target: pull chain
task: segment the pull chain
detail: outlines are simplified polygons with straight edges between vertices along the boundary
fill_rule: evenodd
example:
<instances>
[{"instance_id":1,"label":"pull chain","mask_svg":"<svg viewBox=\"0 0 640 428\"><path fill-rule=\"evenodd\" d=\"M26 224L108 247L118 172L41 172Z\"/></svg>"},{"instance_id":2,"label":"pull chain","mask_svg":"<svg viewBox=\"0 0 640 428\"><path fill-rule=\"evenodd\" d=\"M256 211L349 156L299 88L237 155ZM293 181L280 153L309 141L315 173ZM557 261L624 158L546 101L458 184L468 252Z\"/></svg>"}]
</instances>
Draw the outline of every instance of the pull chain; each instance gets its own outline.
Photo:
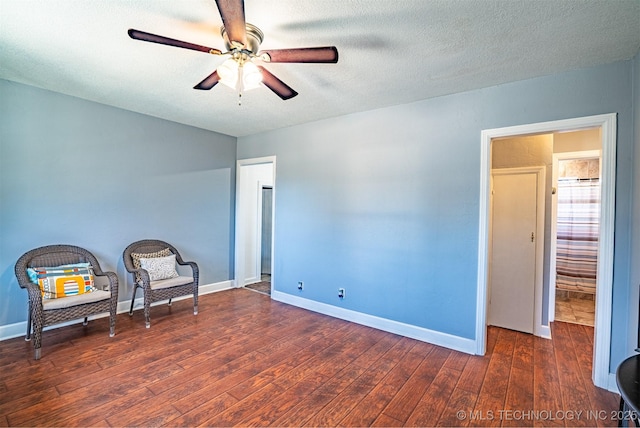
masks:
<instances>
[{"instance_id":1,"label":"pull chain","mask_svg":"<svg viewBox=\"0 0 640 428\"><path fill-rule=\"evenodd\" d=\"M237 82L238 90L238 106L242 106L242 101L243 81L243 62L241 61L239 62L238 71L238 84Z\"/></svg>"}]
</instances>

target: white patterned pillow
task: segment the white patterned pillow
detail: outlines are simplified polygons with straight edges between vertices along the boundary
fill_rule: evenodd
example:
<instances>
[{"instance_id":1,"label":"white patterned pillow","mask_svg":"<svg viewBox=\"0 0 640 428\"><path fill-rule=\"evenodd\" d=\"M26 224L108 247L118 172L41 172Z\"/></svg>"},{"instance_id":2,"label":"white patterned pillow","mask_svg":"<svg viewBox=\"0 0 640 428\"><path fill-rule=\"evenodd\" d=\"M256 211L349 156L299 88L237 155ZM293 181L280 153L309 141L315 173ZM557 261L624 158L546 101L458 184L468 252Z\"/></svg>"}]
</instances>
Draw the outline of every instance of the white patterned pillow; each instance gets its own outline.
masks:
<instances>
[{"instance_id":1,"label":"white patterned pillow","mask_svg":"<svg viewBox=\"0 0 640 428\"><path fill-rule=\"evenodd\" d=\"M142 258L149 258L164 257L168 256L172 254L171 250L168 248L155 252L149 253L131 253L132 261L135 269L141 269L140 260ZM141 283L142 279L138 272L135 272L135 278L137 283Z\"/></svg>"},{"instance_id":2,"label":"white patterned pillow","mask_svg":"<svg viewBox=\"0 0 640 428\"><path fill-rule=\"evenodd\" d=\"M171 256L150 258L140 258L140 262L141 268L145 270L149 273L150 279L152 281L174 278L179 276L175 267L175 254L169 255Z\"/></svg>"}]
</instances>

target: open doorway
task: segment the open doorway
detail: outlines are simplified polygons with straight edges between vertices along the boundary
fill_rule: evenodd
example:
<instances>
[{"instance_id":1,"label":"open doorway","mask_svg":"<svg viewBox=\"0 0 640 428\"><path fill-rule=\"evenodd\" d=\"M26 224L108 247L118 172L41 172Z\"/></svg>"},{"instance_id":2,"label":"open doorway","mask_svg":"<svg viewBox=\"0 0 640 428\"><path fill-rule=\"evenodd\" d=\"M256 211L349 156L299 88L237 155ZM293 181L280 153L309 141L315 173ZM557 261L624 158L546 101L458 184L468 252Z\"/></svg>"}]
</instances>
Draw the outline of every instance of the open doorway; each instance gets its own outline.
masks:
<instances>
[{"instance_id":1,"label":"open doorway","mask_svg":"<svg viewBox=\"0 0 640 428\"><path fill-rule=\"evenodd\" d=\"M270 295L273 285L273 244L275 180L275 157L239 160L237 168L236 197L235 275L236 287L243 287L266 294Z\"/></svg>"},{"instance_id":2,"label":"open doorway","mask_svg":"<svg viewBox=\"0 0 640 428\"><path fill-rule=\"evenodd\" d=\"M272 248L273 244L272 235L273 224L272 220L273 216L273 186L260 183L258 207L260 208L257 216L259 223L259 230L256 234L259 244L255 245L260 248L260 266L258 270L260 273L260 281L245 285L245 287L258 292L269 295L271 294L271 276L272 254Z\"/></svg>"},{"instance_id":3,"label":"open doorway","mask_svg":"<svg viewBox=\"0 0 640 428\"><path fill-rule=\"evenodd\" d=\"M487 314L490 273L490 189L492 165L491 149L493 141L497 139L591 129L596 127L600 131L602 148L601 161L601 191L600 236L598 243L596 302L596 320L594 344L593 373L593 381L596 386L611 389L609 373L611 333L611 317L612 299L615 183L616 155L616 114L602 115L486 130L482 130L481 141L480 211L478 281L476 337L477 353L484 354L486 345ZM541 318L541 327L549 329L549 324L553 310L549 305L549 288L545 288L544 293Z\"/></svg>"},{"instance_id":4,"label":"open doorway","mask_svg":"<svg viewBox=\"0 0 640 428\"><path fill-rule=\"evenodd\" d=\"M549 255L550 265L549 275L550 307L556 309L549 312L550 322L561 321L591 326L595 326L595 315L597 288L597 271L598 243L600 235L601 189L600 177L601 163L601 138L599 128L577 132L557 134L558 149L554 151L553 162L553 197L551 242Z\"/></svg>"}]
</instances>

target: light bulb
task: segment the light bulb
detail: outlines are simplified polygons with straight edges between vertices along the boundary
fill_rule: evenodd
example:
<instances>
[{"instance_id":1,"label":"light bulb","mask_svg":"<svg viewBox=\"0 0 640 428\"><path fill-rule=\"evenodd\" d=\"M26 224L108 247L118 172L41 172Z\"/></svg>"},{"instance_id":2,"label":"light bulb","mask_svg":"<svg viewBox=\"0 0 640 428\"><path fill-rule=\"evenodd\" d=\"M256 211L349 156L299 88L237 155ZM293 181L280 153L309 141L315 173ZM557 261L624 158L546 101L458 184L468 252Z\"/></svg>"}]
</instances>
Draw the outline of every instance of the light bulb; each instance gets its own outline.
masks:
<instances>
[{"instance_id":1,"label":"light bulb","mask_svg":"<svg viewBox=\"0 0 640 428\"><path fill-rule=\"evenodd\" d=\"M244 63L243 68L243 88L246 90L254 89L260 86L260 84L262 81L262 75L260 71L256 65L253 62L249 61Z\"/></svg>"},{"instance_id":2,"label":"light bulb","mask_svg":"<svg viewBox=\"0 0 640 428\"><path fill-rule=\"evenodd\" d=\"M235 89L238 81L238 64L235 60L230 58L225 61L217 68L217 72L220 79L220 82L231 88Z\"/></svg>"}]
</instances>

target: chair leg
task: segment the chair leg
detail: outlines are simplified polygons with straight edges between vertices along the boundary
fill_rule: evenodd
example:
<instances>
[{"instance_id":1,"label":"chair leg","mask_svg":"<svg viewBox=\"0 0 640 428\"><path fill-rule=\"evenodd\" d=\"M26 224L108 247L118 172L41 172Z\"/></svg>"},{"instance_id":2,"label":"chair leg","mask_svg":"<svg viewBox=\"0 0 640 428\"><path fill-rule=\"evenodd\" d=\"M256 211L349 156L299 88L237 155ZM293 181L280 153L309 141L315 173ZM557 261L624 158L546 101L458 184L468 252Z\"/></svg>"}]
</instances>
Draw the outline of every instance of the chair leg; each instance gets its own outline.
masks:
<instances>
[{"instance_id":1,"label":"chair leg","mask_svg":"<svg viewBox=\"0 0 640 428\"><path fill-rule=\"evenodd\" d=\"M134 305L136 293L138 287L136 286L134 286L134 291L133 289L131 304L129 314L131 317L133 314Z\"/></svg>"},{"instance_id":2,"label":"chair leg","mask_svg":"<svg viewBox=\"0 0 640 428\"><path fill-rule=\"evenodd\" d=\"M34 359L39 360L41 356L42 336L42 332L44 325L44 320L42 319L43 315L36 313L33 320L33 333Z\"/></svg>"},{"instance_id":3,"label":"chair leg","mask_svg":"<svg viewBox=\"0 0 640 428\"><path fill-rule=\"evenodd\" d=\"M151 297L147 294L149 293L144 293L144 306L145 320L145 324L146 328L150 328L150 311Z\"/></svg>"},{"instance_id":4,"label":"chair leg","mask_svg":"<svg viewBox=\"0 0 640 428\"><path fill-rule=\"evenodd\" d=\"M113 310L112 309L110 316L110 337L114 337L115 335L115 314Z\"/></svg>"},{"instance_id":5,"label":"chair leg","mask_svg":"<svg viewBox=\"0 0 640 428\"><path fill-rule=\"evenodd\" d=\"M30 306L32 305L29 305L28 317L27 324L27 330L25 338L25 341L31 341L32 319L31 309Z\"/></svg>"},{"instance_id":6,"label":"chair leg","mask_svg":"<svg viewBox=\"0 0 640 428\"><path fill-rule=\"evenodd\" d=\"M117 298L113 296L111 297L110 306L110 312L109 316L110 326L110 332L109 336L114 338L115 334L115 328L117 313Z\"/></svg>"},{"instance_id":7,"label":"chair leg","mask_svg":"<svg viewBox=\"0 0 640 428\"><path fill-rule=\"evenodd\" d=\"M195 289L193 297L194 301L194 315L197 315L198 313L198 300L197 287L196 290Z\"/></svg>"}]
</instances>

